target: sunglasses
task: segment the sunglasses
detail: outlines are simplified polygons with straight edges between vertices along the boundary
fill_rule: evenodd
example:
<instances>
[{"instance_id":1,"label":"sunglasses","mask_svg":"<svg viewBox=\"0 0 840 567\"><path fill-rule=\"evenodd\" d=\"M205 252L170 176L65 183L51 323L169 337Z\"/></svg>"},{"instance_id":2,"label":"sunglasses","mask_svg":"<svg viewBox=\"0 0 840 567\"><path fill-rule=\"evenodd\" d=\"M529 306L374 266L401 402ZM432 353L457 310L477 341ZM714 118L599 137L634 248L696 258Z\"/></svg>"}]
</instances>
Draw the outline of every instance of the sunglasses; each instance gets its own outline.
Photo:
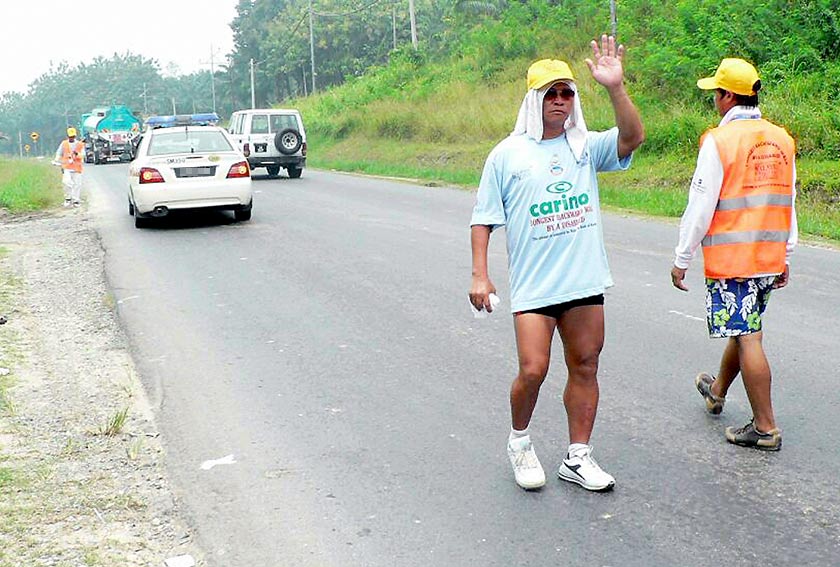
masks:
<instances>
[{"instance_id":1,"label":"sunglasses","mask_svg":"<svg viewBox=\"0 0 840 567\"><path fill-rule=\"evenodd\" d=\"M552 100L558 97L558 96L564 99L570 99L575 96L575 92L573 89L566 87L567 88L557 89L553 87L546 91L545 98L546 99Z\"/></svg>"}]
</instances>

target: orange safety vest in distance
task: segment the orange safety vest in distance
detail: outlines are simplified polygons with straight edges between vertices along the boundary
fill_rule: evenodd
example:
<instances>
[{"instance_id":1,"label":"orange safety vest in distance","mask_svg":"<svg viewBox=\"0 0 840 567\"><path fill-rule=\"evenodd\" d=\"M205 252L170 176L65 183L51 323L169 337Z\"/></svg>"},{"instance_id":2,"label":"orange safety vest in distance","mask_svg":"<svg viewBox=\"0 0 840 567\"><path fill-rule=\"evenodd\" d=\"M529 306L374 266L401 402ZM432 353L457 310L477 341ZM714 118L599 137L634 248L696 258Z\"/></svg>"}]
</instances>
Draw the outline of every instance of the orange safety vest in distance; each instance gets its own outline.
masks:
<instances>
[{"instance_id":1,"label":"orange safety vest in distance","mask_svg":"<svg viewBox=\"0 0 840 567\"><path fill-rule=\"evenodd\" d=\"M61 159L62 168L74 171L80 173L82 172L82 165L85 153L84 147L84 143L78 140L72 143L72 144L66 139L62 141L62 161Z\"/></svg>"},{"instance_id":2,"label":"orange safety vest in distance","mask_svg":"<svg viewBox=\"0 0 840 567\"><path fill-rule=\"evenodd\" d=\"M791 136L782 128L762 119L738 119L707 132L715 141L723 167L723 179L719 200L708 231L702 242L706 277L715 279L742 278L783 273L785 269L786 247L790 232L793 206L793 163L795 152L795 144Z\"/></svg>"}]
</instances>

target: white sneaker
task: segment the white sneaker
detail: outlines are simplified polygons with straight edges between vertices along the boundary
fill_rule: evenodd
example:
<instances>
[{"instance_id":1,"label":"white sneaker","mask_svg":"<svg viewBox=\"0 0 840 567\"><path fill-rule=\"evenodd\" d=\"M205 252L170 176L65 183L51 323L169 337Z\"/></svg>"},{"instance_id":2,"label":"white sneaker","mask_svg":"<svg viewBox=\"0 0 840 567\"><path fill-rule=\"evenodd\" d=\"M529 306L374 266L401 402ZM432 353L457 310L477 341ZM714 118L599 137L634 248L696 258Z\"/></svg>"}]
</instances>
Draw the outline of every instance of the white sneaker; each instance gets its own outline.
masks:
<instances>
[{"instance_id":1,"label":"white sneaker","mask_svg":"<svg viewBox=\"0 0 840 567\"><path fill-rule=\"evenodd\" d=\"M508 441L508 454L514 472L516 483L524 489L529 490L540 488L545 485L545 473L537 457L529 436L525 436Z\"/></svg>"},{"instance_id":2,"label":"white sneaker","mask_svg":"<svg viewBox=\"0 0 840 567\"><path fill-rule=\"evenodd\" d=\"M560 479L579 484L584 488L591 491L607 491L613 488L615 484L614 477L602 470L591 455L592 447L587 444L585 447L568 454L559 468L558 475Z\"/></svg>"},{"instance_id":3,"label":"white sneaker","mask_svg":"<svg viewBox=\"0 0 840 567\"><path fill-rule=\"evenodd\" d=\"M72 200L68 198L64 200L63 206L66 208L66 207L70 207L72 203L71 201Z\"/></svg>"}]
</instances>

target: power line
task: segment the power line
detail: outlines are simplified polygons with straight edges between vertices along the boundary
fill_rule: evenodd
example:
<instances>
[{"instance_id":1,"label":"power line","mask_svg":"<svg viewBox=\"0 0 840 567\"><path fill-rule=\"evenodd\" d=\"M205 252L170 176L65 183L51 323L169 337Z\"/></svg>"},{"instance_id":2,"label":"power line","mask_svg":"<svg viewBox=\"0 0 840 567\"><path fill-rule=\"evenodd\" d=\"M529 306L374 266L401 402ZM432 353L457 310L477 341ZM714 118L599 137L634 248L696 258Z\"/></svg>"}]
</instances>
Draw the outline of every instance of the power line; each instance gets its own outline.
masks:
<instances>
[{"instance_id":1,"label":"power line","mask_svg":"<svg viewBox=\"0 0 840 567\"><path fill-rule=\"evenodd\" d=\"M351 15L353 15L368 9L376 5L389 0L374 0L374 1L365 6L347 12L341 13L326 13L314 12L315 15L323 17L336 17L334 18L345 17Z\"/></svg>"},{"instance_id":2,"label":"power line","mask_svg":"<svg viewBox=\"0 0 840 567\"><path fill-rule=\"evenodd\" d=\"M366 5L360 7L356 9L341 13L335 13L319 12L313 9L313 1L309 0L308 7L302 14L300 18L291 30L290 35L294 34L303 22L308 16L309 30L310 55L312 92L316 93L316 78L317 74L315 66L314 47L314 16L329 18L342 18L358 14L384 2L390 2L395 5L394 0L374 0ZM409 0L411 23L412 44L417 50L417 42L416 27L414 15L414 0ZM396 46L395 20L396 16L394 12L394 42Z\"/></svg>"}]
</instances>

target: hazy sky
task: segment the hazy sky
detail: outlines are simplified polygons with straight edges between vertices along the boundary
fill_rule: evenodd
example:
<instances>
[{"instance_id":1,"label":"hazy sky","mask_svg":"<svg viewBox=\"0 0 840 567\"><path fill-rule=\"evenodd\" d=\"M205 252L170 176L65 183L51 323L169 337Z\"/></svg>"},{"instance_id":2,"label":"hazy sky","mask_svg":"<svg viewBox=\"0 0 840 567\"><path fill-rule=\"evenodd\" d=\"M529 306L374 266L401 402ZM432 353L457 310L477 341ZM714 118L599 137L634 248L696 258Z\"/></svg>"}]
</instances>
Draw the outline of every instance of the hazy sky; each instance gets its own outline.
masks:
<instances>
[{"instance_id":1,"label":"hazy sky","mask_svg":"<svg viewBox=\"0 0 840 567\"><path fill-rule=\"evenodd\" d=\"M0 0L0 93L11 91L26 92L30 83L63 61L74 67L81 63L90 64L97 55L109 59L116 53L122 54L126 52L157 60L164 75L168 75L169 65L176 64L179 74L210 69L211 45L215 64L224 63L226 55L232 50L232 33L229 25L235 16L237 0L142 0L135 2L112 2L100 0Z\"/></svg>"}]
</instances>

